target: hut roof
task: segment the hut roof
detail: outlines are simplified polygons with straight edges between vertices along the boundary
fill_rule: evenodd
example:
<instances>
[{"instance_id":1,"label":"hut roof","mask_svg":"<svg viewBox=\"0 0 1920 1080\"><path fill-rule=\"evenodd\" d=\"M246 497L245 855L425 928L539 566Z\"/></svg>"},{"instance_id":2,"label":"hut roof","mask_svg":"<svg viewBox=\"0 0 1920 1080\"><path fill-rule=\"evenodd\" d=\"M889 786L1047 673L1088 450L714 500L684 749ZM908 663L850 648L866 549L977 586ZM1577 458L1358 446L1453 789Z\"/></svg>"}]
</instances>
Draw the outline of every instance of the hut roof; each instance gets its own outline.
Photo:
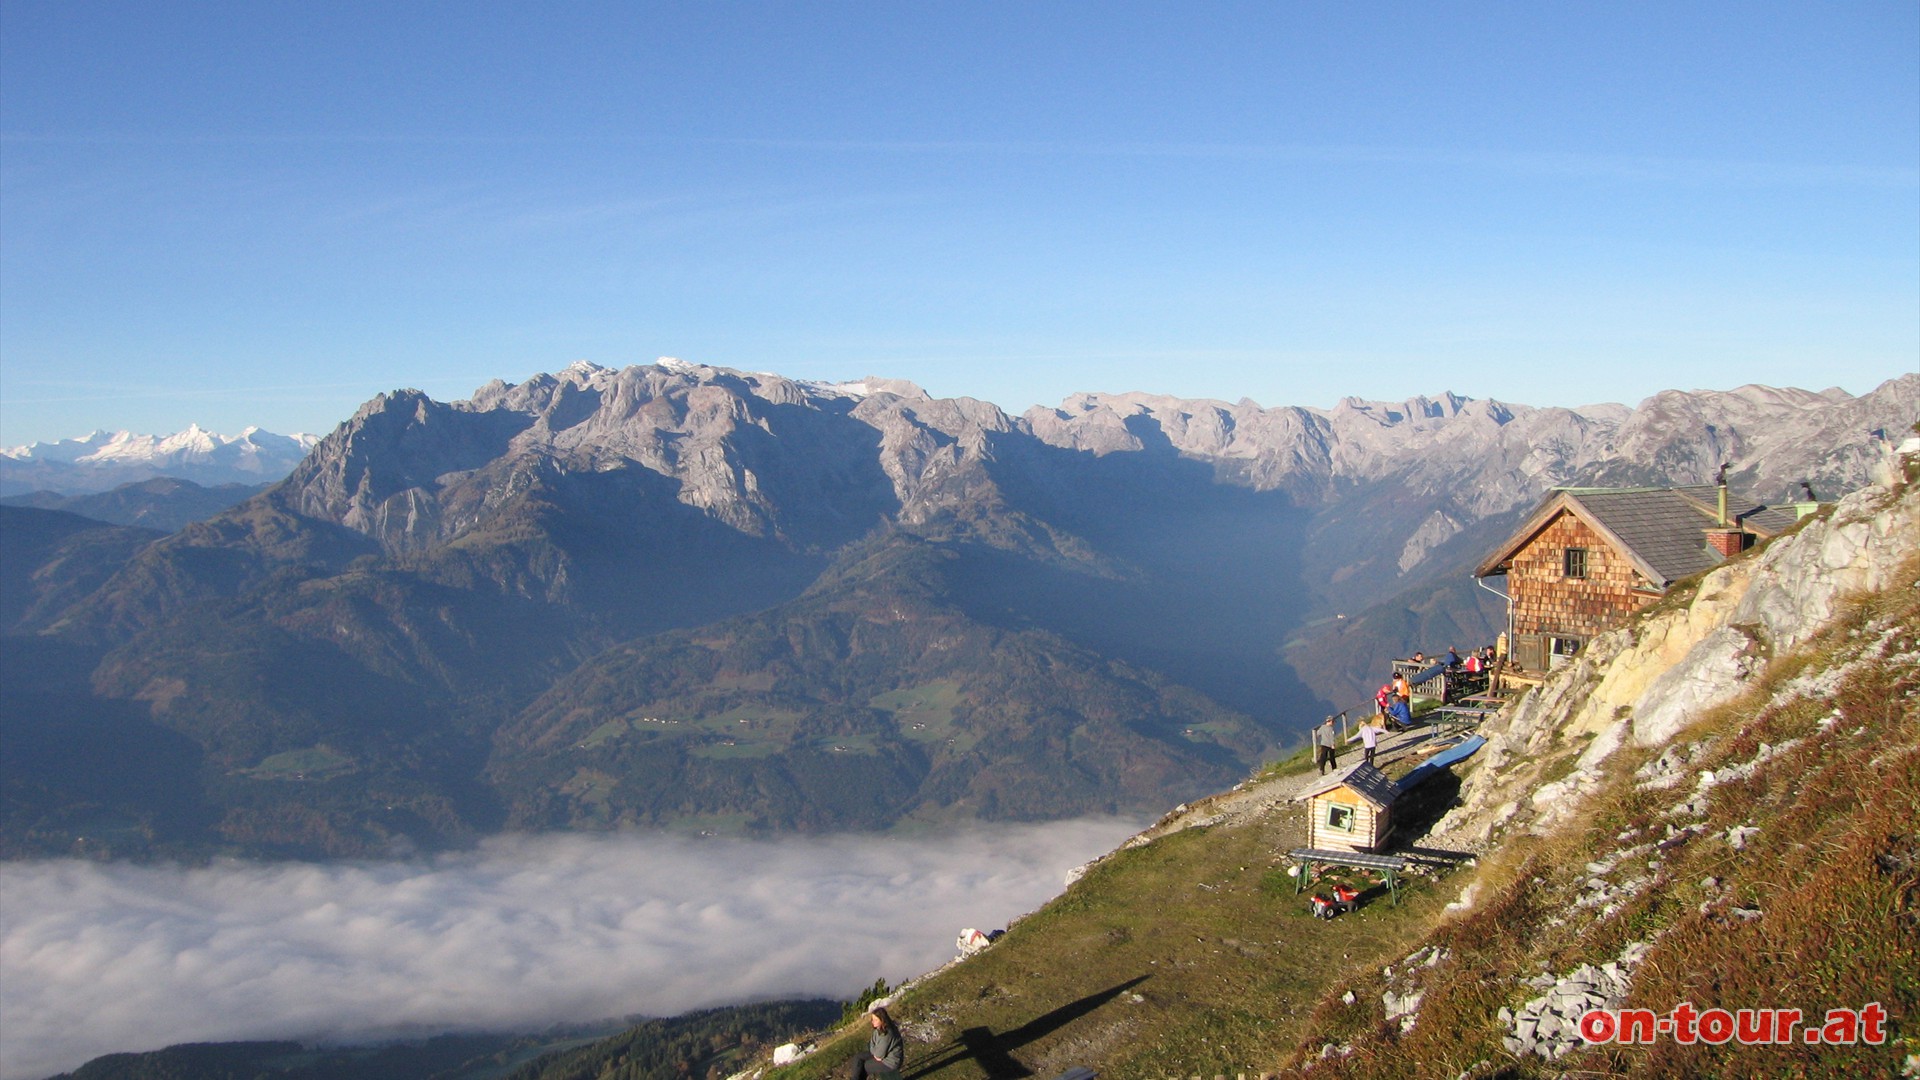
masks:
<instances>
[{"instance_id":1,"label":"hut roof","mask_svg":"<svg viewBox=\"0 0 1920 1080\"><path fill-rule=\"evenodd\" d=\"M1705 543L1703 529L1712 525L1717 516L1718 490L1711 485L1685 487L1625 489L1563 488L1552 491L1524 524L1475 569L1476 576L1484 577L1505 572L1507 562L1563 510L1582 519L1615 546L1649 579L1663 589L1673 581L1716 565L1723 558ZM1729 517L1739 516L1748 531L1767 539L1790 527L1798 518L1792 507L1770 507L1737 495L1729 497Z\"/></svg>"},{"instance_id":2,"label":"hut roof","mask_svg":"<svg viewBox=\"0 0 1920 1080\"><path fill-rule=\"evenodd\" d=\"M1390 806L1400 794L1400 786L1377 767L1361 762L1346 769L1321 778L1298 794L1297 799L1309 799L1344 786L1350 789L1377 808L1384 809Z\"/></svg>"}]
</instances>

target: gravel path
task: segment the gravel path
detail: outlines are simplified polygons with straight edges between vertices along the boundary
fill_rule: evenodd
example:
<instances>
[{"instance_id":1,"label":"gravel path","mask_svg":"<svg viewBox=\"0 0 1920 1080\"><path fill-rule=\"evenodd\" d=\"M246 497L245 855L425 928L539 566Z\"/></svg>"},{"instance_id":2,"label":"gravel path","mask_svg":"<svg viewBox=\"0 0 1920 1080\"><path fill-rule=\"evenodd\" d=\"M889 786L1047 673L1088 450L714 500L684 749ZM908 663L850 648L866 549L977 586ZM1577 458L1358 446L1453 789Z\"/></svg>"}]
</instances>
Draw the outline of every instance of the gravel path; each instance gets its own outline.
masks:
<instances>
[{"instance_id":1,"label":"gravel path","mask_svg":"<svg viewBox=\"0 0 1920 1080\"><path fill-rule=\"evenodd\" d=\"M1225 792L1180 805L1128 843L1134 845L1191 827L1239 824L1291 806L1299 793L1321 778L1317 770L1262 780L1248 780ZM1392 773L1395 765L1416 763L1435 747L1439 732L1424 724L1406 732L1388 732L1379 740L1375 765ZM1338 759L1343 769L1361 761L1362 748L1357 741L1342 749Z\"/></svg>"}]
</instances>

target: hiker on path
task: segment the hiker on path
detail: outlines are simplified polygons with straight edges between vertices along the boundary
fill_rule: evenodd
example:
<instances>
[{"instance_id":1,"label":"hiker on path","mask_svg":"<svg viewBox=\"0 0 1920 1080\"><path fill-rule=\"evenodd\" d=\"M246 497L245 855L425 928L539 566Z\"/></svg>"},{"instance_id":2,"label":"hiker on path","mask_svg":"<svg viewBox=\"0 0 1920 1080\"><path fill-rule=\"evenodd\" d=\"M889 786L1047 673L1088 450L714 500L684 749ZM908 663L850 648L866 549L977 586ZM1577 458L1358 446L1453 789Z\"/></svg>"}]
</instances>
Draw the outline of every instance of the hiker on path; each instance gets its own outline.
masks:
<instances>
[{"instance_id":1,"label":"hiker on path","mask_svg":"<svg viewBox=\"0 0 1920 1080\"><path fill-rule=\"evenodd\" d=\"M1338 738L1334 725L1334 717L1328 716L1313 732L1313 745L1315 749L1315 759L1321 775L1325 775L1329 767L1337 769L1337 753Z\"/></svg>"},{"instance_id":2,"label":"hiker on path","mask_svg":"<svg viewBox=\"0 0 1920 1080\"><path fill-rule=\"evenodd\" d=\"M868 1011L868 1018L873 1029L866 1054L854 1059L850 1080L897 1080L904 1063L904 1042L898 1028L885 1007L875 1006Z\"/></svg>"},{"instance_id":3,"label":"hiker on path","mask_svg":"<svg viewBox=\"0 0 1920 1080\"><path fill-rule=\"evenodd\" d=\"M1354 735L1349 737L1348 741L1360 740L1363 747L1363 760L1368 765L1374 765L1378 739L1385 727L1384 717L1376 716L1359 726Z\"/></svg>"}]
</instances>

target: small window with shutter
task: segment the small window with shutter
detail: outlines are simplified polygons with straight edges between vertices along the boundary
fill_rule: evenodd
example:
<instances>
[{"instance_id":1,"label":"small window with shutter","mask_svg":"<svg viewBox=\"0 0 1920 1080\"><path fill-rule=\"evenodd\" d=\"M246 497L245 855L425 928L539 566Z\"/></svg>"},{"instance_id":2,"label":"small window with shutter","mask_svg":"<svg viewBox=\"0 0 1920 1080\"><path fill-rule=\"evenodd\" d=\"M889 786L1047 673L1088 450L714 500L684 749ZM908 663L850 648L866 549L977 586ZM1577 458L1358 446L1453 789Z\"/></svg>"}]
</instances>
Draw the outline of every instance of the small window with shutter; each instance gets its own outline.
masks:
<instances>
[{"instance_id":1,"label":"small window with shutter","mask_svg":"<svg viewBox=\"0 0 1920 1080\"><path fill-rule=\"evenodd\" d=\"M1564 576L1573 579L1585 579L1588 575L1588 549L1584 548L1569 547L1564 550Z\"/></svg>"}]
</instances>

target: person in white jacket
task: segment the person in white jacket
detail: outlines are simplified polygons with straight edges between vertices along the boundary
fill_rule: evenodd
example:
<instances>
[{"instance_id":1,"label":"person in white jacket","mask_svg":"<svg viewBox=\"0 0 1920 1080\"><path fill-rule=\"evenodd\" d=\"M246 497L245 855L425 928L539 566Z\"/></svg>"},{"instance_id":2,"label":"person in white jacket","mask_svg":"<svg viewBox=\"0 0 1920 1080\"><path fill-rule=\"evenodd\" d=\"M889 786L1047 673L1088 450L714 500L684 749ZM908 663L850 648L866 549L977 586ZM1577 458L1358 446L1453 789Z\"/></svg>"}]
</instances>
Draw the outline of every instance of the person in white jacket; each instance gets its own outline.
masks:
<instances>
[{"instance_id":1,"label":"person in white jacket","mask_svg":"<svg viewBox=\"0 0 1920 1080\"><path fill-rule=\"evenodd\" d=\"M1350 736L1347 741L1359 740L1363 747L1363 761L1369 765L1374 765L1378 739L1384 730L1385 720L1383 716L1375 716L1359 726L1354 735Z\"/></svg>"}]
</instances>

